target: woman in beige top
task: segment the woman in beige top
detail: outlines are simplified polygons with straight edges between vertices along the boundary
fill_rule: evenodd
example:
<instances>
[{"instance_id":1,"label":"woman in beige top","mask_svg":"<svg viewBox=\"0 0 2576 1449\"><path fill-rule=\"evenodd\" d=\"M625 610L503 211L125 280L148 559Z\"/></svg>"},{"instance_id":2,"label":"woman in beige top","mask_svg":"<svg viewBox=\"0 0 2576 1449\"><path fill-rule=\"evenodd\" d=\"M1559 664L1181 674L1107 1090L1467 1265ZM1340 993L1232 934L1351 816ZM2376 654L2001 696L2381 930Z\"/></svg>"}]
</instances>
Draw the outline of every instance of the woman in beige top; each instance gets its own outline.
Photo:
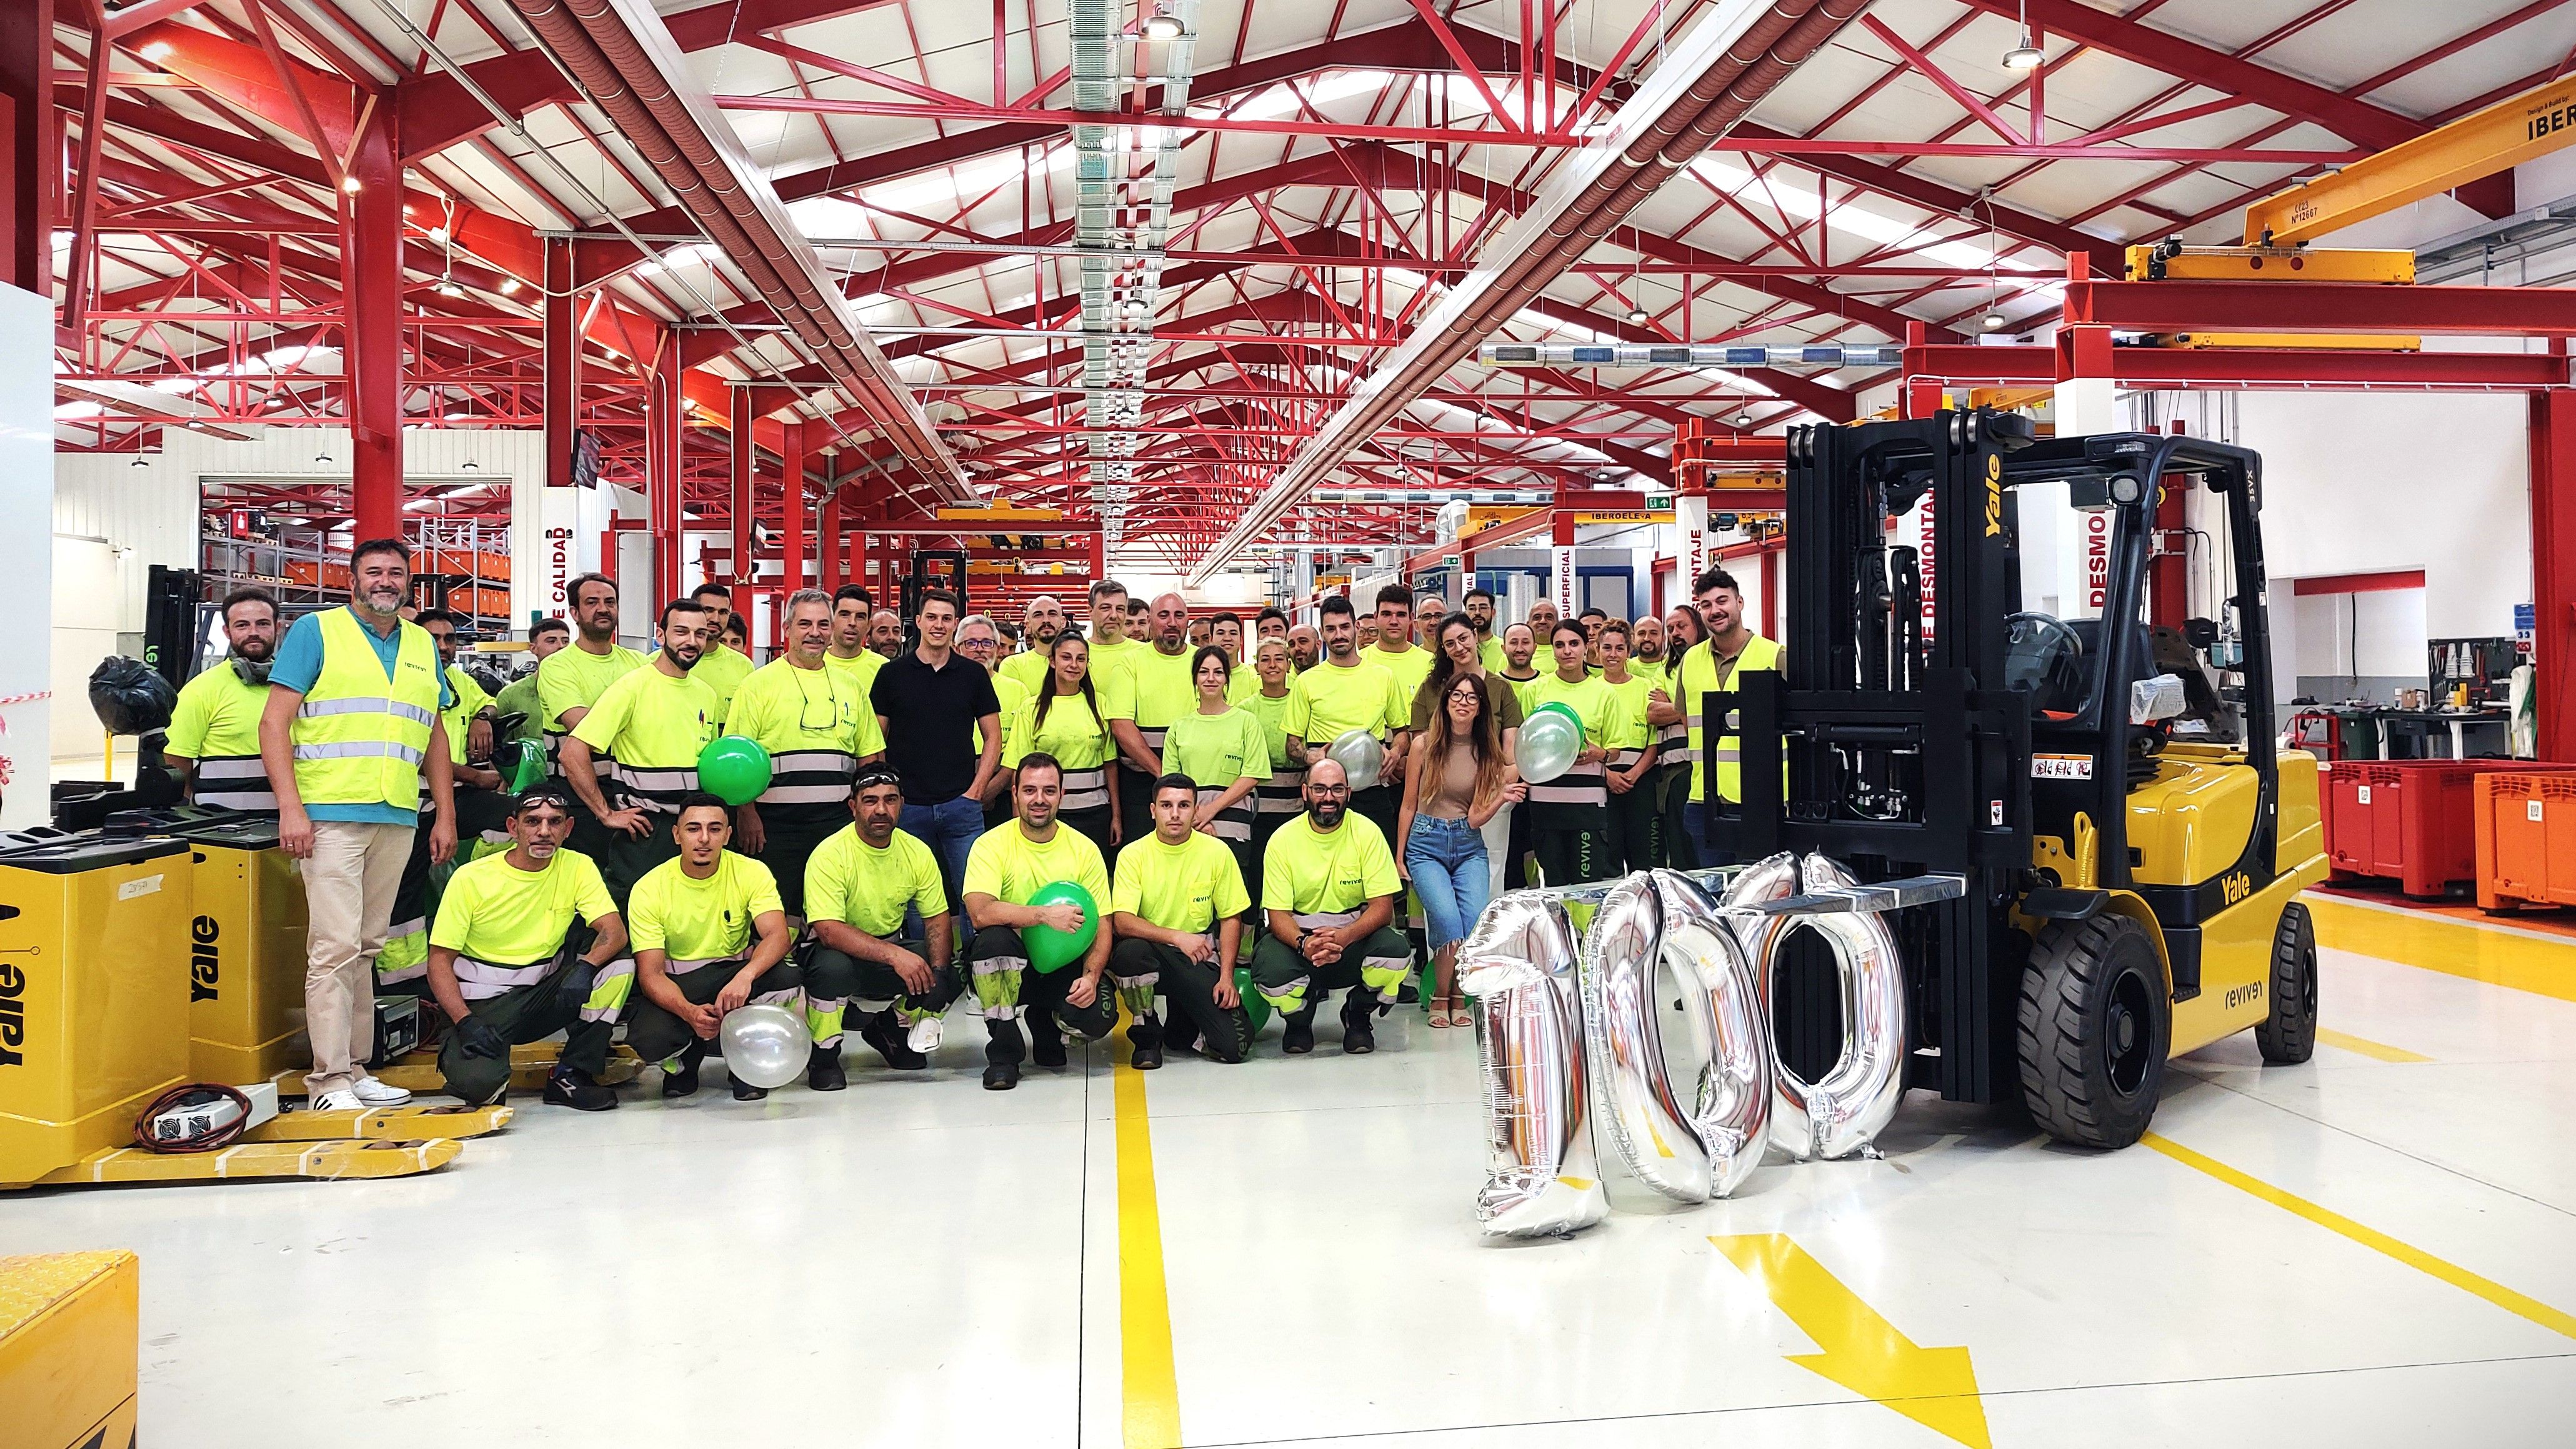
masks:
<instances>
[{"instance_id":1,"label":"woman in beige top","mask_svg":"<svg viewBox=\"0 0 2576 1449\"><path fill-rule=\"evenodd\" d=\"M1451 676L1408 773L1399 813L1396 851L1400 873L1411 882L1421 902L1436 969L1429 1021L1434 1028L1472 1025L1455 992L1457 943L1470 931L1490 898L1490 870L1482 827L1524 794L1503 745L1495 692L1508 688L1480 673Z\"/></svg>"}]
</instances>

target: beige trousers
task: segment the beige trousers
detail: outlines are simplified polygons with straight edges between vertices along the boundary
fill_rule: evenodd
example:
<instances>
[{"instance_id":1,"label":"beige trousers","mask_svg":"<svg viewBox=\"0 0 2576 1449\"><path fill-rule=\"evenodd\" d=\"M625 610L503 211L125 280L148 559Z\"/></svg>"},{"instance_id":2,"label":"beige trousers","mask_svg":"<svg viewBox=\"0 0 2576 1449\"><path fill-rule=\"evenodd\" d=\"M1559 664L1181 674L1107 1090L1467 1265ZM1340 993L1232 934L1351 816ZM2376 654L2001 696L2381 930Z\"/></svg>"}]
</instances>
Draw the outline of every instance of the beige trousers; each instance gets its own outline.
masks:
<instances>
[{"instance_id":1,"label":"beige trousers","mask_svg":"<svg viewBox=\"0 0 2576 1449\"><path fill-rule=\"evenodd\" d=\"M387 936L393 906L412 845L414 828L389 824L316 821L312 854L301 864L309 917L305 1001L313 1064L305 1082L311 1096L355 1085L374 1046L374 964Z\"/></svg>"}]
</instances>

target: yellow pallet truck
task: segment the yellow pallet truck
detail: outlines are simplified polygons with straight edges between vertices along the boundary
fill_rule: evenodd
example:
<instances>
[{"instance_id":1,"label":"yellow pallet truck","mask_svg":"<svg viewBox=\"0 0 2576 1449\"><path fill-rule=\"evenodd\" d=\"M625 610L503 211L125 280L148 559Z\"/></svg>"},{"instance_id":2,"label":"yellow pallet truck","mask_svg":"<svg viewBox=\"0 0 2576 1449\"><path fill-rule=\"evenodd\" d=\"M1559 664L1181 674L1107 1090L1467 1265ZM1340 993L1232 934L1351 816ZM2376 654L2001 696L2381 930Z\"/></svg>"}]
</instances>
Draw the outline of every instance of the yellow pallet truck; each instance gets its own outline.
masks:
<instances>
[{"instance_id":1,"label":"yellow pallet truck","mask_svg":"<svg viewBox=\"0 0 2576 1449\"><path fill-rule=\"evenodd\" d=\"M0 837L0 1190L71 1183L212 1181L241 1178L392 1177L427 1171L455 1159L461 1139L497 1129L509 1120L509 1109L425 1109L286 1114L259 1125L230 1147L206 1153L160 1154L135 1145L135 1117L162 1093L198 1079L192 1058L190 987L201 853L174 835L36 831Z\"/></svg>"}]
</instances>

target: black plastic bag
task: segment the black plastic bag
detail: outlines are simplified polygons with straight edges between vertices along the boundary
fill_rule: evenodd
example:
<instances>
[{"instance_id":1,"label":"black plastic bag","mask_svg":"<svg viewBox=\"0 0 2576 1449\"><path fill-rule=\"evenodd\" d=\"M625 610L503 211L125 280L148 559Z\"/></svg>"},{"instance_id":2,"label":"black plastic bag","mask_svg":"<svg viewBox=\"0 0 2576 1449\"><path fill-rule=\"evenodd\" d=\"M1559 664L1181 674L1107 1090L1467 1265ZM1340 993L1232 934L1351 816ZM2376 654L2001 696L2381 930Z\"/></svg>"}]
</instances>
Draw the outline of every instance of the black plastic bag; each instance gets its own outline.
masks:
<instances>
[{"instance_id":1,"label":"black plastic bag","mask_svg":"<svg viewBox=\"0 0 2576 1449\"><path fill-rule=\"evenodd\" d=\"M95 713L107 730L117 735L136 735L168 726L175 706L176 691L166 678L144 662L126 656L109 656L94 670L89 682L89 698Z\"/></svg>"}]
</instances>

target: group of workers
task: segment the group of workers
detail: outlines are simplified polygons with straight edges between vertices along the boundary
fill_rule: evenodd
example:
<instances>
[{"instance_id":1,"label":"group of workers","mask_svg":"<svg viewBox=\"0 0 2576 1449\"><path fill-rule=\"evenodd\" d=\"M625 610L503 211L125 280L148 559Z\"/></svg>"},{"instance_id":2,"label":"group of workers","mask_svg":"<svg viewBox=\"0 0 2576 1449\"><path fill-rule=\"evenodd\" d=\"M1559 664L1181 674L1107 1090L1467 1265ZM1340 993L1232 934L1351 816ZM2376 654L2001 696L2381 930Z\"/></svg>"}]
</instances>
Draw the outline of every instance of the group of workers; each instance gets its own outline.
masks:
<instances>
[{"instance_id":1,"label":"group of workers","mask_svg":"<svg viewBox=\"0 0 2576 1449\"><path fill-rule=\"evenodd\" d=\"M1367 616L1336 595L1299 626L1279 610L1196 618L1178 594L1138 601L1107 579L1089 589L1087 630L1050 597L1028 604L1011 653L1001 624L930 588L906 625L857 586L788 593L778 611L784 649L757 667L741 646L730 591L713 583L661 605L649 654L619 645L617 583L587 573L527 641L536 668L492 695L457 664L458 618L409 608L409 553L392 539L352 550L349 603L281 624L271 596L244 588L221 603L230 656L183 689L166 748L200 803L273 813L308 897L308 1092L321 1110L395 1105L409 1096L367 1072L379 992L427 997L447 1018L438 1058L448 1091L480 1105L507 1093L513 1047L564 1035L544 1100L589 1111L618 1105L602 1077L618 1023L670 1098L691 1094L724 1015L749 1002L795 1003L812 1036L809 1088L843 1089L845 1025L895 1071L925 1067L957 1002L984 1018L988 1089L1015 1087L1025 1062L1061 1067L1068 1041L1108 1036L1124 1006L1135 1066L1153 1069L1173 1050L1236 1063L1251 1053L1250 994L1284 1016L1284 1052L1311 1052L1318 1007L1338 991L1344 1051L1374 1050L1373 1020L1406 995L1421 940L1434 1026L1467 1025L1454 985L1455 947L1504 884L1565 884L1656 864L1699 864L1702 732L1684 703L1727 688L1739 669L1777 667L1778 647L1746 630L1733 580L1712 569L1667 619L1561 618L1544 602L1497 633L1493 594L1471 590L1458 613L1418 615L1411 590L1384 588ZM1551 703L1577 714L1584 745L1563 775L1524 783L1513 762L1520 722ZM699 788L699 752L722 732L757 741L773 762L767 789L737 806ZM491 758L504 732L543 742L545 778L508 794ZM1082 959L1058 970L1031 965L1029 931L1093 932ZM1357 789L1331 747L1356 730L1378 742L1378 778ZM1059 882L1085 889L1103 920L1039 894ZM1717 788L1731 796L1732 739L1713 743Z\"/></svg>"}]
</instances>

